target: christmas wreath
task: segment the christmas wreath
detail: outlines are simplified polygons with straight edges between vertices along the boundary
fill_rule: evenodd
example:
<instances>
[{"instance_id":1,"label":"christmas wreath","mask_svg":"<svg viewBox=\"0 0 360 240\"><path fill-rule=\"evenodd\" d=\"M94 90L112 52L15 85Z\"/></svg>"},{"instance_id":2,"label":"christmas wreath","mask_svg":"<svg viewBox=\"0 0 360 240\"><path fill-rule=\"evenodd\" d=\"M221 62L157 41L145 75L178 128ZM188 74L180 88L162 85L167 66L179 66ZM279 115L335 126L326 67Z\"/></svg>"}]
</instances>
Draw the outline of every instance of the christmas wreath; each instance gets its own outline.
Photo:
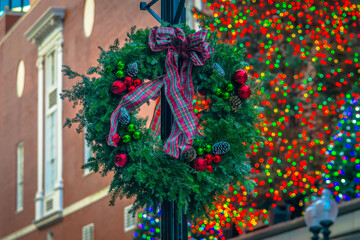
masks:
<instances>
[{"instance_id":1,"label":"christmas wreath","mask_svg":"<svg viewBox=\"0 0 360 240\"><path fill-rule=\"evenodd\" d=\"M74 102L74 106L83 105L74 118L66 119L65 126L70 126L74 123L79 123L78 132L86 128L85 137L95 155L83 166L103 175L113 172L114 176L110 188L112 195L111 205L119 197L135 198L134 210L144 206L155 206L164 199L177 201L178 206L196 216L202 216L206 211L206 206L214 201L216 194L221 194L228 185L240 182L248 186L251 182L248 177L250 167L247 155L252 144L260 139L256 127L257 117L256 96L249 96L260 86L257 81L249 78L243 69L247 65L243 60L243 49L218 42L216 37L205 30L195 32L185 25L174 27L156 27L151 29L139 30L132 29L123 47L120 48L118 39L108 50L101 49L98 66L89 68L88 73L91 77L76 73L67 66L63 68L64 74L70 78L80 77L81 81L77 82L72 89L63 90L62 97ZM162 86L174 118L174 124L169 138L165 141L160 140L160 108L159 97ZM147 120L138 116L138 107L152 98L157 101L150 129L146 127Z\"/></svg>"}]
</instances>

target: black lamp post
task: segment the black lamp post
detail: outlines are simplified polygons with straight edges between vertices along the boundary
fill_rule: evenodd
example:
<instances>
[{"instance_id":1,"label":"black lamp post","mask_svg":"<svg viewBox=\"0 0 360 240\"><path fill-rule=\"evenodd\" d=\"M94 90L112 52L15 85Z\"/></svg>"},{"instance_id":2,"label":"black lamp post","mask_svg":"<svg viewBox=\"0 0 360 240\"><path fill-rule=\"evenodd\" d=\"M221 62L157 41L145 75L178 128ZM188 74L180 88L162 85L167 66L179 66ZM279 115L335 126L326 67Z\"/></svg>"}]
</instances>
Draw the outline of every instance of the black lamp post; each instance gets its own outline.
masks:
<instances>
[{"instance_id":1,"label":"black lamp post","mask_svg":"<svg viewBox=\"0 0 360 240\"><path fill-rule=\"evenodd\" d=\"M323 235L323 240L328 240L331 238L329 238L331 231L330 232L329 228L333 223L333 221L329 220L324 220L320 222L321 226L323 227L322 231Z\"/></svg>"},{"instance_id":2,"label":"black lamp post","mask_svg":"<svg viewBox=\"0 0 360 240\"><path fill-rule=\"evenodd\" d=\"M330 192L328 189L324 189L321 198L316 198L311 205L308 206L305 211L305 222L309 229L313 234L312 240L319 240L319 234L321 230L323 236L323 240L329 240L330 233L329 227L332 225L336 218L338 213L338 208L337 204L333 198L332 200L330 196Z\"/></svg>"},{"instance_id":3,"label":"black lamp post","mask_svg":"<svg viewBox=\"0 0 360 240\"><path fill-rule=\"evenodd\" d=\"M305 211L305 217L304 215L305 221L305 222L311 233L312 232L313 234L311 240L319 240L319 234L321 230L321 227L317 218L316 212L316 208L317 200L320 198L315 198L315 200L313 200L312 204L307 207Z\"/></svg>"},{"instance_id":4,"label":"black lamp post","mask_svg":"<svg viewBox=\"0 0 360 240\"><path fill-rule=\"evenodd\" d=\"M321 230L321 227L319 226L313 226L308 229L313 233L313 235L311 239L312 240L319 240L319 234Z\"/></svg>"},{"instance_id":5,"label":"black lamp post","mask_svg":"<svg viewBox=\"0 0 360 240\"><path fill-rule=\"evenodd\" d=\"M161 204L161 240L186 240L188 235L187 224L187 216L184 214L178 215L178 213L184 211L180 211L176 205L175 201L164 200ZM161 0L161 19L150 7L159 0L153 0L147 4L146 2L140 2L140 9L148 11L152 16L160 22L160 20L170 23L171 25L179 23L185 23L186 21L185 10L184 5L186 0ZM170 135L172 127L173 122L173 118L169 104L166 99L164 92L164 87L161 90L161 137L164 141ZM179 65L181 65L183 60L179 59Z\"/></svg>"},{"instance_id":6,"label":"black lamp post","mask_svg":"<svg viewBox=\"0 0 360 240\"><path fill-rule=\"evenodd\" d=\"M335 200L331 198L330 194L330 190L326 189L324 189L322 194L321 199L318 200L317 209L317 213L320 224L322 226L323 240L329 240L330 231L329 228L333 223L335 220L338 214L338 208L337 204Z\"/></svg>"}]
</instances>

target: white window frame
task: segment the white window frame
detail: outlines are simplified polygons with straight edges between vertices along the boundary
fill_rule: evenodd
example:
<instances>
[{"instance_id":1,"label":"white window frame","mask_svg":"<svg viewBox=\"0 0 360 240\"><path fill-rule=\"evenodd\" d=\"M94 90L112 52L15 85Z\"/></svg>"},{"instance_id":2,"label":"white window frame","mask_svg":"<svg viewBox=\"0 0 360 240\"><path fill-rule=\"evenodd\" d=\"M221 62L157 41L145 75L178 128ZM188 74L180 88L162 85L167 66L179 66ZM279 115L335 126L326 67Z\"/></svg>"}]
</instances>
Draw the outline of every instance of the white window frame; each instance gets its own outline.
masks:
<instances>
[{"instance_id":1,"label":"white window frame","mask_svg":"<svg viewBox=\"0 0 360 240\"><path fill-rule=\"evenodd\" d=\"M94 155L92 151L90 146L88 144L85 138L86 130L86 128L83 129L85 129L84 132L84 164L86 164L88 162L89 158L93 157ZM84 168L84 170L83 175L86 176L94 172L87 168Z\"/></svg>"},{"instance_id":2,"label":"white window frame","mask_svg":"<svg viewBox=\"0 0 360 240\"><path fill-rule=\"evenodd\" d=\"M24 207L23 204L24 206L24 144L22 140L17 146L17 177L16 202L16 211L17 213L22 211Z\"/></svg>"},{"instance_id":3,"label":"white window frame","mask_svg":"<svg viewBox=\"0 0 360 240\"><path fill-rule=\"evenodd\" d=\"M38 157L37 162L38 163L37 190L35 198L35 223L41 224L46 217L50 215L55 215L60 216L63 209L63 188L62 169L63 165L62 118L62 102L60 98L59 92L62 88L62 74L61 70L62 66L63 24L65 16L65 8L61 7L49 7L35 22L28 30L25 34L26 38L37 45L38 53L38 58L36 63L38 70L38 132L37 153ZM45 139L46 135L46 119L52 111L56 111L56 170L55 185L53 193L46 196L44 195L45 178L44 174L47 156ZM54 50L55 71L54 76L56 84L52 87L57 88L56 101L56 106L48 109L48 103L47 84L48 79L46 66L44 67L44 59ZM44 70L45 72L45 80L44 77Z\"/></svg>"},{"instance_id":4,"label":"white window frame","mask_svg":"<svg viewBox=\"0 0 360 240\"><path fill-rule=\"evenodd\" d=\"M46 240L53 240L53 235L54 235L53 231L48 231L46 235Z\"/></svg>"},{"instance_id":5,"label":"white window frame","mask_svg":"<svg viewBox=\"0 0 360 240\"><path fill-rule=\"evenodd\" d=\"M194 8L198 8L196 9L202 10L203 9L203 5L202 0L189 0L187 1L186 2L186 21L189 26L193 29L197 31L200 30L200 24L194 19L192 9Z\"/></svg>"},{"instance_id":6,"label":"white window frame","mask_svg":"<svg viewBox=\"0 0 360 240\"><path fill-rule=\"evenodd\" d=\"M57 147L58 134L59 134L56 128L61 122L59 124L57 117L58 111L58 98L56 103L50 109L49 104L49 96L51 92L55 90L58 95L57 82L58 80L56 74L57 68L62 68L57 63L57 56L56 47L55 45L50 48L45 56L44 55L45 61L45 120L44 118L45 126L44 128L45 132L45 141L44 146L45 150L44 169L44 176L45 198L51 198L54 192L56 184L57 168L57 151L58 145ZM45 178L48 176L47 171L51 171L46 167L49 166L49 162L51 157L54 157L54 168L53 172L54 176L53 182L54 180L53 186L51 192L47 192L46 187L50 179ZM49 139L46 139L49 137L50 131L54 131L55 139L55 156L50 156L51 147ZM55 116L55 129L50 129L51 125L49 117L54 114ZM49 64L49 56L53 55L53 62ZM52 67L54 67L54 71L52 74ZM54 84L51 83L53 80ZM54 64L54 66L51 65Z\"/></svg>"},{"instance_id":7,"label":"white window frame","mask_svg":"<svg viewBox=\"0 0 360 240\"><path fill-rule=\"evenodd\" d=\"M62 211L63 195L62 164L63 161L62 156L62 100L60 99L59 92L62 88L62 75L61 71L62 65L62 43L63 39L62 28L59 27L50 32L39 47L39 55L42 56L45 73L45 81L43 81L43 91L42 95L44 96L42 108L45 116L40 126L44 132L45 138L50 131L49 126L48 117L55 113L55 128L56 148L55 147L56 154L55 165L56 176L54 176L54 190L50 193L44 191L43 200L43 217L58 211ZM46 177L46 171L49 171L46 166L47 161L49 161L49 149L47 145L47 138L42 143L45 155L43 161L42 169L40 170L43 174L43 178L44 188L46 185L46 181L50 181ZM50 68L46 61L50 54L54 54L54 85L49 84L51 80L50 73ZM56 104L49 108L49 93L55 89L57 90L56 97Z\"/></svg>"},{"instance_id":8,"label":"white window frame","mask_svg":"<svg viewBox=\"0 0 360 240\"><path fill-rule=\"evenodd\" d=\"M94 223L89 223L91 224L88 224L82 227L82 238L80 239L85 240L93 240L95 239L94 228ZM87 236L87 231L90 231L90 236Z\"/></svg>"},{"instance_id":9,"label":"white window frame","mask_svg":"<svg viewBox=\"0 0 360 240\"><path fill-rule=\"evenodd\" d=\"M132 230L136 228L137 222L137 215L136 213L134 217L133 218L133 213L129 213L129 212L133 205L129 205L124 208L124 231L127 232ZM134 220L134 223L131 225L129 225L128 220L130 218Z\"/></svg>"}]
</instances>

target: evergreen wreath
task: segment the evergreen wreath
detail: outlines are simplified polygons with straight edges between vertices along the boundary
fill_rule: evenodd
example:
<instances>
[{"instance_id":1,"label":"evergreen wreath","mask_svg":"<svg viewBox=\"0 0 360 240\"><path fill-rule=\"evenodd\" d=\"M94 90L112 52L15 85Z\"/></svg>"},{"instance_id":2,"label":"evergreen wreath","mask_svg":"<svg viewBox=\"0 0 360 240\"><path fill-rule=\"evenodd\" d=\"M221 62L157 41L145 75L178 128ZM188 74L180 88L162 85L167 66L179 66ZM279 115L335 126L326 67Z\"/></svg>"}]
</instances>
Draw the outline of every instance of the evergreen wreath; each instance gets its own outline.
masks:
<instances>
[{"instance_id":1,"label":"evergreen wreath","mask_svg":"<svg viewBox=\"0 0 360 240\"><path fill-rule=\"evenodd\" d=\"M159 113L159 103L155 109L152 128L146 128L147 119L138 117L138 110L128 111L126 107L120 107L116 119L119 126L111 136L111 116L125 96L135 92L142 86L158 79L166 74L165 60L168 51L153 52L149 45L149 36L163 30L180 33L186 36L197 34L186 25L179 25L174 28L165 27L140 30L131 29L123 47L119 47L118 39L107 51L101 48L97 67L90 67L87 73L93 77L77 73L67 66L63 68L63 73L71 79L78 77L82 78L70 90L63 90L62 98L73 102L73 106L83 105L74 118L67 119L64 125L70 127L75 123L79 124L76 131L80 132L86 127L85 138L90 145L94 154L83 167L88 168L103 175L113 171L114 175L109 191L113 194L109 205L113 205L118 197L135 198L133 210L146 206L156 206L165 199L176 201L177 205L194 216L206 215L206 206L214 202L216 194L222 194L226 187L239 182L246 186L253 184L249 177L250 166L247 154L252 144L260 140L256 126L258 111L256 94L250 97L251 91L256 91L260 86L256 80L247 78L246 72L240 69L246 66L243 57L244 50L238 46L219 43L215 34L209 34L204 30L201 34L207 40L199 47L207 47L211 53L203 66L193 66L190 72L195 93L189 108L196 117L197 127L192 145L183 147L181 151L180 159L175 158L161 150L164 143L156 134L160 128ZM169 40L176 49L178 43L174 39ZM157 94L152 98L158 98ZM144 79L154 79L149 81Z\"/></svg>"}]
</instances>

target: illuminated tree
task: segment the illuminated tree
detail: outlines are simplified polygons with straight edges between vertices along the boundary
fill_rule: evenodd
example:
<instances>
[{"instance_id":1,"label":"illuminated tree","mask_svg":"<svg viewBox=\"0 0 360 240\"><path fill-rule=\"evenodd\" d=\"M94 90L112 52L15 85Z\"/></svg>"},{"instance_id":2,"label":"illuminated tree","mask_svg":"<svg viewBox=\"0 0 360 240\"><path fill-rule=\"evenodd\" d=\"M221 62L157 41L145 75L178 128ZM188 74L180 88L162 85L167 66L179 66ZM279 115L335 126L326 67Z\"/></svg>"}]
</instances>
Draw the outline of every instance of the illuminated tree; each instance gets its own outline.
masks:
<instances>
[{"instance_id":1,"label":"illuminated tree","mask_svg":"<svg viewBox=\"0 0 360 240\"><path fill-rule=\"evenodd\" d=\"M138 222L136 230L134 234L134 240L160 240L161 213L162 212L158 208L155 212L153 208L149 207L144 209L144 212L138 214ZM217 227L215 221L213 225L212 223L206 220L200 221L200 225L204 224L204 226L195 225L189 224L189 239L196 240L226 240L223 236L221 227L218 226Z\"/></svg>"},{"instance_id":2,"label":"illuminated tree","mask_svg":"<svg viewBox=\"0 0 360 240\"><path fill-rule=\"evenodd\" d=\"M336 128L336 133L333 137L332 141L328 148L327 154L329 163L327 164L324 175L324 179L328 185L332 190L338 201L343 200L347 201L351 199L360 197L360 95L358 94L359 90L358 89L352 94L346 94L347 99L346 104L340 109L343 110L342 117Z\"/></svg>"},{"instance_id":3,"label":"illuminated tree","mask_svg":"<svg viewBox=\"0 0 360 240\"><path fill-rule=\"evenodd\" d=\"M160 214L160 210L156 211L154 211L154 209L150 207L151 208L146 208L144 212L138 214L139 222L137 228L134 234L134 240L159 240L160 238L160 221L161 217Z\"/></svg>"}]
</instances>

